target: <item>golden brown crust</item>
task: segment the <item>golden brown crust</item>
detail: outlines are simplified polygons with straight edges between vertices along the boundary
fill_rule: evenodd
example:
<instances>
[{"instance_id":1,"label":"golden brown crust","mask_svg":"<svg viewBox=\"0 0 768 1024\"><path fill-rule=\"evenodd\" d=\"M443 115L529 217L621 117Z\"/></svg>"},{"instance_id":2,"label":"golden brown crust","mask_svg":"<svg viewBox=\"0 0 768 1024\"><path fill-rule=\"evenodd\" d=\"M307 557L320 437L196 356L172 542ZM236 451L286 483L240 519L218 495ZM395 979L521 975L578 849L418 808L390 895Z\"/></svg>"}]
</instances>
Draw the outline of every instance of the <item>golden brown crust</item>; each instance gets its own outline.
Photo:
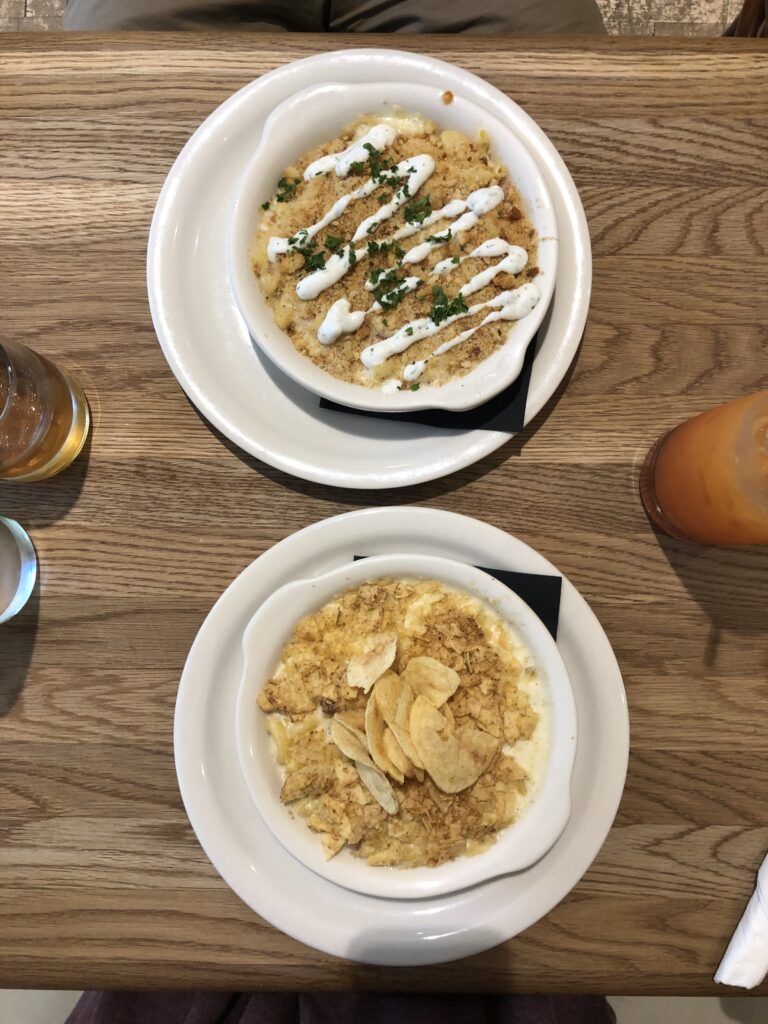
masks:
<instances>
[{"instance_id":1,"label":"golden brown crust","mask_svg":"<svg viewBox=\"0 0 768 1024\"><path fill-rule=\"evenodd\" d=\"M436 345L481 322L487 310L443 329L437 337L422 340L371 372L358 358L365 347L392 334L403 325L430 312L432 285L440 285L452 299L473 274L489 265L487 261L469 260L447 275L429 277L429 271L443 259L465 256L480 243L495 236L529 251L528 268L536 266L537 240L518 193L508 179L506 168L494 161L484 131L472 141L457 131L442 131L426 120L420 135L400 135L384 155L393 163L424 153L435 157L436 169L417 195L429 197L433 211L480 188L501 184L507 195L502 204L481 218L480 224L433 251L423 263L404 268L406 274L421 277L426 282L395 309L369 315L356 333L343 336L331 345L321 345L316 336L328 308L341 297L350 300L352 310L368 309L374 299L364 283L374 268L390 269L399 266L394 253L364 258L338 282L313 300L303 301L296 296L296 283L304 276L302 255L293 251L270 263L266 249L271 236L291 237L302 228L318 221L339 198L367 180L368 172L341 178L331 173L304 182L301 175L308 164L319 157L343 149L377 119L369 115L348 126L339 137L311 151L284 173L288 179L300 182L284 203L274 201L263 217L251 250L252 264L277 323L289 335L296 349L337 379L367 386L379 386L383 379L400 378L407 363L430 356ZM430 362L421 382L438 386L467 373L505 342L511 325L499 320L484 327L466 343ZM359 223L379 208L379 196L392 196L392 187L381 186L369 197L353 202L344 214L317 235L318 251L325 251L328 236L342 239L345 248ZM519 275L500 274L493 284L472 295L472 303L485 302L501 291L522 285L531 276L525 269ZM406 249L442 232L450 221L442 219L399 243ZM369 237L381 242L405 223L402 210Z\"/></svg>"}]
</instances>

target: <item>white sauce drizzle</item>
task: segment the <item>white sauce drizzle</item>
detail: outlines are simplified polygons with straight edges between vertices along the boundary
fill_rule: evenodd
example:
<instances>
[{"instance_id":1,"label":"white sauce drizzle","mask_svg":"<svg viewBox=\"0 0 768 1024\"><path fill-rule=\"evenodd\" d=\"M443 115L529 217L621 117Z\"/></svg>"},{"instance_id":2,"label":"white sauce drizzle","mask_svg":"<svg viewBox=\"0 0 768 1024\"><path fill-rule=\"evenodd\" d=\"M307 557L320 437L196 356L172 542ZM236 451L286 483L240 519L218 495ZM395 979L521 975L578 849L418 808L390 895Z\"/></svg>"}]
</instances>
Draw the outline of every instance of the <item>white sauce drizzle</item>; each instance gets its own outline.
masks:
<instances>
[{"instance_id":1,"label":"white sauce drizzle","mask_svg":"<svg viewBox=\"0 0 768 1024\"><path fill-rule=\"evenodd\" d=\"M331 304L317 333L318 340L324 345L331 345L343 334L352 333L360 328L367 314L367 311L352 311L350 301L344 297Z\"/></svg>"},{"instance_id":2,"label":"white sauce drizzle","mask_svg":"<svg viewBox=\"0 0 768 1024\"><path fill-rule=\"evenodd\" d=\"M452 316L437 324L425 317L403 325L396 333L365 348L359 358L369 369L383 364L386 360L461 319L487 308L491 310L480 323L438 346L430 356L407 364L402 375L405 382L415 382L425 371L431 358L444 354L471 337L487 323L518 320L530 313L540 299L539 287L529 282L511 291L505 291L486 302L473 305L466 312ZM476 226L482 216L497 207L505 197L499 185L475 190L465 199L454 199L418 222L404 224L386 242L394 242L407 238L442 220L454 219L440 234L444 238L419 243L404 254L400 266L422 263L433 250L448 243L453 237ZM475 274L459 291L466 297L490 285L500 273L518 274L529 260L526 251L499 238L485 240L466 256L440 261L431 272L434 276L446 274L471 258L503 257L501 261ZM435 170L435 161L428 153L402 160L391 172L407 179L407 187L401 186L386 203L357 226L351 242L368 238L418 192ZM305 181L332 171L339 177L347 177L353 163L368 161L367 143L380 151L392 145L398 133L394 126L382 122L374 126L345 150L319 158L304 170ZM389 183L371 179L337 200L318 222L296 232L299 242L275 236L268 242L268 256L271 262L289 251L298 251L320 231L341 216L353 201L366 197ZM350 243L343 252L329 257L324 267L297 282L296 291L300 299L311 300L340 280L358 261L368 257L367 246L357 249ZM323 345L332 345L341 335L356 332L369 314L383 310L378 300L366 310L352 310L348 299L340 298L330 306L316 335ZM394 296L404 291L413 291L423 283L419 277L408 277L386 294ZM382 392L391 393L401 390L401 381L392 377L381 384ZM368 282L365 287L370 291L376 286Z\"/></svg>"},{"instance_id":3,"label":"white sauce drizzle","mask_svg":"<svg viewBox=\"0 0 768 1024\"><path fill-rule=\"evenodd\" d=\"M426 154L401 161L394 169L397 174L406 175L412 166L415 172L408 177L408 195L402 187L394 195L390 203L384 205L373 215L362 221L353 235L353 242L370 235L380 223L388 219L411 197L417 192L434 171L434 159ZM351 264L349 252L350 245L341 256L337 254L330 257L323 268L301 279L296 286L297 296L303 300L310 300L315 298L325 290L340 280L349 271ZM367 247L356 250L354 263L366 257ZM372 183L368 182L363 188Z\"/></svg>"},{"instance_id":4,"label":"white sauce drizzle","mask_svg":"<svg viewBox=\"0 0 768 1024\"><path fill-rule=\"evenodd\" d=\"M434 354L438 355L464 340L485 324L494 320L518 320L532 310L539 301L540 291L534 283L527 283L515 290L503 292L486 302L474 304L465 312L448 317L438 325L428 318L420 318L404 325L392 335L365 348L360 357L365 366L372 368L381 365L391 356L402 353L417 342L437 333L458 320L474 315L487 307L497 311L496 315L490 314L480 324L435 350Z\"/></svg>"},{"instance_id":5,"label":"white sauce drizzle","mask_svg":"<svg viewBox=\"0 0 768 1024\"><path fill-rule=\"evenodd\" d=\"M350 173L352 163L361 162L365 163L370 155L364 146L368 144L380 151L391 146L395 139L397 134L394 128L387 124L379 123L367 131L362 137L355 141L346 149L338 153L326 155L314 161L305 170L303 179L308 180L333 170L338 177L345 177Z\"/></svg>"},{"instance_id":6,"label":"white sauce drizzle","mask_svg":"<svg viewBox=\"0 0 768 1024\"><path fill-rule=\"evenodd\" d=\"M453 257L444 260L435 265L432 271L432 275L440 275L448 273L471 258L488 258L511 255L515 253L523 253L526 261L520 266L521 270L527 262L527 253L520 247L512 245L501 238L495 238L484 241L468 254L459 258Z\"/></svg>"},{"instance_id":7,"label":"white sauce drizzle","mask_svg":"<svg viewBox=\"0 0 768 1024\"><path fill-rule=\"evenodd\" d=\"M394 172L399 175L405 175L413 168L413 173L409 174L407 180L407 189L403 186L396 191L389 202L381 206L378 211L361 222L353 235L352 241L358 241L369 236L385 221L391 218L422 186L435 171L435 162L433 157L427 154L423 154L402 161L394 167Z\"/></svg>"},{"instance_id":8,"label":"white sauce drizzle","mask_svg":"<svg viewBox=\"0 0 768 1024\"><path fill-rule=\"evenodd\" d=\"M512 291L504 292L489 302L471 307L466 316L486 306L498 306L500 299L505 300L500 309L495 309L490 313L476 326L465 331L438 346L432 353L432 357L440 356L467 340L486 324L501 320L512 321L521 319L530 313L540 300L540 289L534 284L529 282ZM425 372L430 359L422 359L411 363L406 366L403 373L404 381L413 382ZM443 323L458 319L458 315Z\"/></svg>"},{"instance_id":9,"label":"white sauce drizzle","mask_svg":"<svg viewBox=\"0 0 768 1024\"><path fill-rule=\"evenodd\" d=\"M476 226L481 216L491 211L503 201L504 191L498 186L492 186L471 192L466 201L467 212L453 222L440 234L441 240L437 241L425 241L412 248L403 256L402 264L421 263L435 249L447 244L453 237Z\"/></svg>"},{"instance_id":10,"label":"white sauce drizzle","mask_svg":"<svg viewBox=\"0 0 768 1024\"><path fill-rule=\"evenodd\" d=\"M339 198L330 209L318 222L296 232L294 238L300 238L304 244L315 236L318 232L341 216L352 202L368 196L377 189L380 185L371 178L363 185L351 192ZM267 251L269 260L274 263L279 256L293 250L300 250L303 246L297 242L291 243L288 237L272 236L269 241Z\"/></svg>"},{"instance_id":11,"label":"white sauce drizzle","mask_svg":"<svg viewBox=\"0 0 768 1024\"><path fill-rule=\"evenodd\" d=\"M335 342L343 334L352 333L359 329L365 319L370 313L379 311L383 308L379 301L375 301L367 310L352 311L350 303L346 298L341 298L331 305L317 333L318 340L325 345L329 345ZM423 283L419 277L408 277L402 283L385 294L385 298L396 293L413 291ZM366 283L367 289L370 284Z\"/></svg>"}]
</instances>

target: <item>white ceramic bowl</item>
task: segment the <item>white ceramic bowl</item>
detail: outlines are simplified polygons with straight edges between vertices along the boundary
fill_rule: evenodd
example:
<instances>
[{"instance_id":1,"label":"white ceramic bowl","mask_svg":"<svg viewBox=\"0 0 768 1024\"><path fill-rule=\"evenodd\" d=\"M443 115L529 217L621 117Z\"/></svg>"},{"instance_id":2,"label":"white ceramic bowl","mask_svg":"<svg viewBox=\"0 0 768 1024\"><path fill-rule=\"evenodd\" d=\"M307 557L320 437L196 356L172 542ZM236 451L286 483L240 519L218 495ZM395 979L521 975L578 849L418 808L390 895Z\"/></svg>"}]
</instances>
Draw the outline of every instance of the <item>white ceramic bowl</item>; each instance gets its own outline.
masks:
<instances>
[{"instance_id":1,"label":"white ceramic bowl","mask_svg":"<svg viewBox=\"0 0 768 1024\"><path fill-rule=\"evenodd\" d=\"M497 580L473 566L443 558L417 555L383 555L367 558L312 579L300 580L283 586L261 605L246 629L243 639L244 668L236 705L236 739L241 770L258 813L286 850L317 874L348 889L375 896L402 899L432 897L463 889L485 880L527 868L551 848L566 826L571 810L570 784L576 749L576 713L570 679L555 642L542 622L522 599ZM255 702L258 694L277 666L284 647L298 621L350 587L381 577L435 578L488 601L517 634L531 654L545 688L550 712L550 753L533 800L520 818L499 835L496 844L478 856L459 858L434 868L372 867L346 850L327 862L318 836L280 802L281 778L265 717Z\"/></svg>"},{"instance_id":2,"label":"white ceramic bowl","mask_svg":"<svg viewBox=\"0 0 768 1024\"><path fill-rule=\"evenodd\" d=\"M406 82L381 82L362 85L335 83L314 86L301 91L275 108L267 120L258 146L243 175L231 212L227 240L228 274L236 302L254 341L284 373L312 392L350 407L381 411L402 411L429 408L470 409L492 398L518 378L527 346L543 319L554 290L557 260L557 227L553 205L542 174L520 139L495 117L471 102L457 86L452 104L442 102L443 89ZM492 153L507 166L510 179L516 186L539 237L538 274L535 281L541 291L541 300L529 315L511 325L507 342L468 374L441 387L422 385L415 393L406 388L392 394L341 381L324 372L296 350L287 334L277 327L251 266L249 252L262 215L261 204L273 196L276 184L285 168L313 147L336 137L347 124L364 114L385 114L397 108L422 114L442 127L460 130L471 137L482 127L490 134Z\"/></svg>"}]
</instances>

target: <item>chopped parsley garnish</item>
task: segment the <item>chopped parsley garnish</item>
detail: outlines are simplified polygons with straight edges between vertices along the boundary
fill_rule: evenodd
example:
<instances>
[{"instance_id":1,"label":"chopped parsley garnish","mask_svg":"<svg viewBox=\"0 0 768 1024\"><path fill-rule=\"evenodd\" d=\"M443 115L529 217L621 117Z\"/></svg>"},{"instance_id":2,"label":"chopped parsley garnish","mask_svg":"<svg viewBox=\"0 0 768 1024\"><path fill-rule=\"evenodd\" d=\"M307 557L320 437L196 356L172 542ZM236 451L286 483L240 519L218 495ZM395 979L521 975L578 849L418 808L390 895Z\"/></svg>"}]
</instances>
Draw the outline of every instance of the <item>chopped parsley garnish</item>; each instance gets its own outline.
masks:
<instances>
[{"instance_id":1,"label":"chopped parsley garnish","mask_svg":"<svg viewBox=\"0 0 768 1024\"><path fill-rule=\"evenodd\" d=\"M303 258L303 265L299 271L310 273L319 270L324 269L326 261L326 255L322 250L318 251L317 243L306 236L306 232L299 232L297 236L294 236L287 241L294 246L294 251L300 253Z\"/></svg>"},{"instance_id":2,"label":"chopped parsley garnish","mask_svg":"<svg viewBox=\"0 0 768 1024\"><path fill-rule=\"evenodd\" d=\"M426 241L438 244L441 244L450 241L452 235L449 228L444 234L440 235L431 235L427 236Z\"/></svg>"},{"instance_id":3,"label":"chopped parsley garnish","mask_svg":"<svg viewBox=\"0 0 768 1024\"><path fill-rule=\"evenodd\" d=\"M390 194L383 193L376 197L379 205L382 205L389 202L392 197Z\"/></svg>"},{"instance_id":4,"label":"chopped parsley garnish","mask_svg":"<svg viewBox=\"0 0 768 1024\"><path fill-rule=\"evenodd\" d=\"M291 198L297 187L300 183L300 179L289 179L283 176L278 183L278 190L276 196L277 203L287 202Z\"/></svg>"},{"instance_id":5,"label":"chopped parsley garnish","mask_svg":"<svg viewBox=\"0 0 768 1024\"><path fill-rule=\"evenodd\" d=\"M310 241L307 229L301 229L296 235L288 238L288 244L293 247L303 249L309 249L309 251L313 251L316 247L316 243Z\"/></svg>"},{"instance_id":6,"label":"chopped parsley garnish","mask_svg":"<svg viewBox=\"0 0 768 1024\"><path fill-rule=\"evenodd\" d=\"M367 227L367 234L372 234L379 226L379 222L374 221Z\"/></svg>"},{"instance_id":7,"label":"chopped parsley garnish","mask_svg":"<svg viewBox=\"0 0 768 1024\"><path fill-rule=\"evenodd\" d=\"M395 242L378 242L374 240L369 240L367 244L368 255L371 256L381 253L383 255L393 252L398 259L402 259L405 254L405 250Z\"/></svg>"},{"instance_id":8,"label":"chopped parsley garnish","mask_svg":"<svg viewBox=\"0 0 768 1024\"><path fill-rule=\"evenodd\" d=\"M454 257L453 255L451 262L454 264L458 264L461 262L461 258L457 255L455 255Z\"/></svg>"},{"instance_id":9,"label":"chopped parsley garnish","mask_svg":"<svg viewBox=\"0 0 768 1024\"><path fill-rule=\"evenodd\" d=\"M368 152L368 164L371 176L376 181L381 180L383 172L390 170L393 166L391 162L383 158L378 150L371 143L365 143L363 148Z\"/></svg>"},{"instance_id":10,"label":"chopped parsley garnish","mask_svg":"<svg viewBox=\"0 0 768 1024\"><path fill-rule=\"evenodd\" d=\"M349 266L354 267L357 261L357 257L354 245L350 242L348 249L348 256Z\"/></svg>"},{"instance_id":11,"label":"chopped parsley garnish","mask_svg":"<svg viewBox=\"0 0 768 1024\"><path fill-rule=\"evenodd\" d=\"M404 208L404 216L406 221L410 223L417 223L422 224L427 217L432 213L432 208L429 195L412 199Z\"/></svg>"},{"instance_id":12,"label":"chopped parsley garnish","mask_svg":"<svg viewBox=\"0 0 768 1024\"><path fill-rule=\"evenodd\" d=\"M397 307L403 300L408 291L404 279L398 276L396 267L385 271L377 268L369 275L369 280L373 286L373 295L384 310L391 310Z\"/></svg>"},{"instance_id":13,"label":"chopped parsley garnish","mask_svg":"<svg viewBox=\"0 0 768 1024\"><path fill-rule=\"evenodd\" d=\"M412 384L411 383L410 390L413 392L418 391L420 387L420 383L416 382Z\"/></svg>"},{"instance_id":14,"label":"chopped parsley garnish","mask_svg":"<svg viewBox=\"0 0 768 1024\"><path fill-rule=\"evenodd\" d=\"M432 306L429 312L429 317L436 325L441 323L449 318L468 311L468 307L463 296L459 294L450 300L442 288L438 286L432 286Z\"/></svg>"},{"instance_id":15,"label":"chopped parsley garnish","mask_svg":"<svg viewBox=\"0 0 768 1024\"><path fill-rule=\"evenodd\" d=\"M388 328L389 326L388 321L386 318L382 318L382 322L384 326Z\"/></svg>"},{"instance_id":16,"label":"chopped parsley garnish","mask_svg":"<svg viewBox=\"0 0 768 1024\"><path fill-rule=\"evenodd\" d=\"M416 168L411 166L410 165L407 169L408 174L416 173Z\"/></svg>"},{"instance_id":17,"label":"chopped parsley garnish","mask_svg":"<svg viewBox=\"0 0 768 1024\"><path fill-rule=\"evenodd\" d=\"M304 262L303 271L312 272L324 269L326 264L325 253L321 251L319 252L311 252L303 250Z\"/></svg>"},{"instance_id":18,"label":"chopped parsley garnish","mask_svg":"<svg viewBox=\"0 0 768 1024\"><path fill-rule=\"evenodd\" d=\"M413 329L412 327L408 327L405 331L406 335L411 336L413 335Z\"/></svg>"},{"instance_id":19,"label":"chopped parsley garnish","mask_svg":"<svg viewBox=\"0 0 768 1024\"><path fill-rule=\"evenodd\" d=\"M356 161L350 164L350 173L355 174L359 174L363 173L366 167L366 162Z\"/></svg>"},{"instance_id":20,"label":"chopped parsley garnish","mask_svg":"<svg viewBox=\"0 0 768 1024\"><path fill-rule=\"evenodd\" d=\"M262 204L261 205L262 210L268 210L270 206L270 201L267 201Z\"/></svg>"},{"instance_id":21,"label":"chopped parsley garnish","mask_svg":"<svg viewBox=\"0 0 768 1024\"><path fill-rule=\"evenodd\" d=\"M325 239L325 245L332 253L336 253L342 243L342 239L339 237L331 235L327 235Z\"/></svg>"}]
</instances>

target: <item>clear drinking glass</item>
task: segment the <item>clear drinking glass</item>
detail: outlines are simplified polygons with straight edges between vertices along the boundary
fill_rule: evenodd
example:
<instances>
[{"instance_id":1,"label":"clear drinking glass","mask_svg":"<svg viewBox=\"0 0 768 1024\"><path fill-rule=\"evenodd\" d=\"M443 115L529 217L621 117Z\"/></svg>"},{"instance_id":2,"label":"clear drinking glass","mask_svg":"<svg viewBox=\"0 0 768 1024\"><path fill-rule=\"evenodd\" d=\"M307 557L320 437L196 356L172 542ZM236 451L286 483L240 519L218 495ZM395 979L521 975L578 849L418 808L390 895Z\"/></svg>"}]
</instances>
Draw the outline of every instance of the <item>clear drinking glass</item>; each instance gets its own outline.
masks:
<instances>
[{"instance_id":1,"label":"clear drinking glass","mask_svg":"<svg viewBox=\"0 0 768 1024\"><path fill-rule=\"evenodd\" d=\"M2 342L0 346L0 480L27 482L45 479L65 469L81 451L89 430L90 416L87 400L81 389L67 374L48 359L15 342Z\"/></svg>"},{"instance_id":2,"label":"clear drinking glass","mask_svg":"<svg viewBox=\"0 0 768 1024\"><path fill-rule=\"evenodd\" d=\"M0 623L7 621L21 610L29 598L33 589L37 572L37 562L35 550L29 537L20 525L13 520L0 516Z\"/></svg>"},{"instance_id":3,"label":"clear drinking glass","mask_svg":"<svg viewBox=\"0 0 768 1024\"><path fill-rule=\"evenodd\" d=\"M711 409L678 426L660 439L649 451L640 474L640 493L648 515L661 529L677 538L707 544L768 544L768 390L764 390Z\"/></svg>"}]
</instances>

